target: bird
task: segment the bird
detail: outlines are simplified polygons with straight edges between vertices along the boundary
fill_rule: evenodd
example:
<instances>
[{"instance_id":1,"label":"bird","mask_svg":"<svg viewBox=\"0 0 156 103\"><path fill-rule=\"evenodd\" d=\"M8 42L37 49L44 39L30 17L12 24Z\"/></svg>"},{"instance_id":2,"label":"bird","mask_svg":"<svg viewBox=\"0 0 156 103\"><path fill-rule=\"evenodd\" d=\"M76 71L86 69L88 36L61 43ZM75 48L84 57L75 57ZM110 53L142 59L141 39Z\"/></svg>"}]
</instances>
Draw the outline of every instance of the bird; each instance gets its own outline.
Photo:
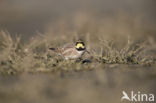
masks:
<instances>
[{"instance_id":1,"label":"bird","mask_svg":"<svg viewBox=\"0 0 156 103\"><path fill-rule=\"evenodd\" d=\"M86 50L85 44L82 40L78 39L80 40L76 41L75 45L74 43L70 43L66 44L61 47L53 48L49 48L50 50L56 53L56 54L61 56L67 60L72 59L80 59L85 52L86 52L90 53Z\"/></svg>"}]
</instances>

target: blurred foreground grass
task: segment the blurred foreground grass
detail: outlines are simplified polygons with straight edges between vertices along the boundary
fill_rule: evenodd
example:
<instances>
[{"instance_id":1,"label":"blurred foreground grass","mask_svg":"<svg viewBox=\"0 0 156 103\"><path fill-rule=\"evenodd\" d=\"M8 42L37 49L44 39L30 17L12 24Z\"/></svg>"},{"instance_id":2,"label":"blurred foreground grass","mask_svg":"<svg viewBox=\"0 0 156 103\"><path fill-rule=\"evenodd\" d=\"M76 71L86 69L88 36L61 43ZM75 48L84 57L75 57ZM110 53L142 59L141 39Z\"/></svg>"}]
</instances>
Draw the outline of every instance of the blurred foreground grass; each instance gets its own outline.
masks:
<instances>
[{"instance_id":1,"label":"blurred foreground grass","mask_svg":"<svg viewBox=\"0 0 156 103\"><path fill-rule=\"evenodd\" d=\"M71 71L67 72L61 72L61 74L49 73L37 73L33 74L29 73L23 73L20 75L14 75L4 76L0 75L0 101L4 103L59 103L95 103L121 103L122 92L122 91L126 91L129 94L133 90L136 94L139 90L141 93L145 93L150 94L150 93L154 94L156 93L155 89L155 85L156 75L155 67L149 67L133 65L109 65L107 64L104 68L106 69L103 69L97 68L91 71L86 71L84 70L80 72ZM122 101L123 102L129 103L131 102L126 101ZM145 102L140 102L143 103L147 103Z\"/></svg>"}]
</instances>

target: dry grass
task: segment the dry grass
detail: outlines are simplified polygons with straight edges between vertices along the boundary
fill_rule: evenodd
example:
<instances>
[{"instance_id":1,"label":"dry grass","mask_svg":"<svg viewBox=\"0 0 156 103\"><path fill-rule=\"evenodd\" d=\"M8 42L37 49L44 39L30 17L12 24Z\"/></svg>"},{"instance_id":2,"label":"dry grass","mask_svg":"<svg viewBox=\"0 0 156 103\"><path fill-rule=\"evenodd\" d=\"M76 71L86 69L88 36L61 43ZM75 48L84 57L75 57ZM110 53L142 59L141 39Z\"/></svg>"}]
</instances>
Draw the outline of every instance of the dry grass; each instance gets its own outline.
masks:
<instances>
[{"instance_id":1,"label":"dry grass","mask_svg":"<svg viewBox=\"0 0 156 103\"><path fill-rule=\"evenodd\" d=\"M94 42L91 42L90 37L89 39L90 34L87 34L87 36L83 36L84 39L89 48L88 48L91 53L90 55L85 54L82 60L77 62L75 60L71 60L67 61L60 57L55 55L48 51L49 46L57 46L62 45L66 42L70 41L71 41L78 37L74 36L70 38L65 38L64 40L65 42L56 42L56 41L60 41L62 38L54 38L53 40L47 39L50 36L45 34L46 35L39 34L35 37L32 38L29 42L25 43L21 41L20 37L16 36L17 37L11 37L9 33L1 30L0 35L0 47L1 51L0 60L0 73L3 74L14 74L24 72L33 72L31 73L40 72L53 72L68 71L72 71L89 70L97 68L102 68L107 64L127 64L127 65L131 64L146 65L150 66L151 65L155 65L155 57L151 54L150 54L148 46L150 46L147 41L146 41L142 43L133 43L128 37L127 41L127 43L123 48L119 49L117 44L113 43L113 41L110 41L106 40L99 36L98 40ZM86 60L90 60L92 62L85 62ZM91 45L94 44L93 46Z\"/></svg>"}]
</instances>

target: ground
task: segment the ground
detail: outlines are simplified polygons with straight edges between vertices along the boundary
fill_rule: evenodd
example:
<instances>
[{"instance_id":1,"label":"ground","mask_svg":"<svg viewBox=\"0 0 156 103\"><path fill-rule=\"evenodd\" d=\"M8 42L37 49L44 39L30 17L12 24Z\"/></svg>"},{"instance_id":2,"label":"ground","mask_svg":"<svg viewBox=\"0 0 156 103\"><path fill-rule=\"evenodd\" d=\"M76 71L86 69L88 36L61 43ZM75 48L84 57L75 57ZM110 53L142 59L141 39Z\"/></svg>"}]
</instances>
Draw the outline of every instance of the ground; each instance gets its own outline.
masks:
<instances>
[{"instance_id":1,"label":"ground","mask_svg":"<svg viewBox=\"0 0 156 103\"><path fill-rule=\"evenodd\" d=\"M83 36L85 42L87 47L91 54L85 54L82 59L78 61L74 60L66 60L49 51L48 48L52 46L59 46L70 41L70 42L74 42L74 39L70 38L66 38L62 40L62 38L58 38L50 39L49 35L38 35L34 37L28 42L22 42L20 37L11 37L7 31L1 31L0 36L0 47L1 51L0 58L0 84L1 82L0 91L0 100L4 103L15 103L20 102L25 103L29 102L46 103L56 102L63 103L96 103L94 102L101 103L107 102L110 103L121 103L122 91L126 91L128 94L132 91L144 93L155 93L156 68L155 45L156 44L154 38L148 38L148 40L138 39L141 41L131 40L128 36L125 44L116 41L106 40L102 37L97 40L93 42L93 38L89 38L90 34L86 34L89 36ZM60 41L62 42L55 42Z\"/></svg>"}]
</instances>

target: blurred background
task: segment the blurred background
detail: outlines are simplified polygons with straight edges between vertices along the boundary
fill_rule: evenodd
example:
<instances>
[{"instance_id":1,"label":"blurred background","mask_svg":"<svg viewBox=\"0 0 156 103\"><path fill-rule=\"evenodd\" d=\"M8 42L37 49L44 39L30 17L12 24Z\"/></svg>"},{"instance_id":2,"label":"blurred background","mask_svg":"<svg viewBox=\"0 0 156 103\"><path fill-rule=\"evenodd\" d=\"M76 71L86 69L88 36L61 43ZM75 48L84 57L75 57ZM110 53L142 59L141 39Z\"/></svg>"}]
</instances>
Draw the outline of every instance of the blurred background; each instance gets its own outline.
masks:
<instances>
[{"instance_id":1,"label":"blurred background","mask_svg":"<svg viewBox=\"0 0 156 103\"><path fill-rule=\"evenodd\" d=\"M90 33L94 35L98 33L107 37L110 35L114 37L119 37L120 35L123 37L129 35L135 36L135 38L140 37L144 35L147 36L151 35L155 37L154 32L155 34L156 20L156 11L155 13L156 7L156 0L43 0L26 0L28 1L22 0L0 0L0 29L9 31L11 34L15 34L22 35L22 37L27 38L31 36L36 34L36 32L44 33L47 32L47 33L58 32L66 34L68 32L76 32L82 34Z\"/></svg>"}]
</instances>

